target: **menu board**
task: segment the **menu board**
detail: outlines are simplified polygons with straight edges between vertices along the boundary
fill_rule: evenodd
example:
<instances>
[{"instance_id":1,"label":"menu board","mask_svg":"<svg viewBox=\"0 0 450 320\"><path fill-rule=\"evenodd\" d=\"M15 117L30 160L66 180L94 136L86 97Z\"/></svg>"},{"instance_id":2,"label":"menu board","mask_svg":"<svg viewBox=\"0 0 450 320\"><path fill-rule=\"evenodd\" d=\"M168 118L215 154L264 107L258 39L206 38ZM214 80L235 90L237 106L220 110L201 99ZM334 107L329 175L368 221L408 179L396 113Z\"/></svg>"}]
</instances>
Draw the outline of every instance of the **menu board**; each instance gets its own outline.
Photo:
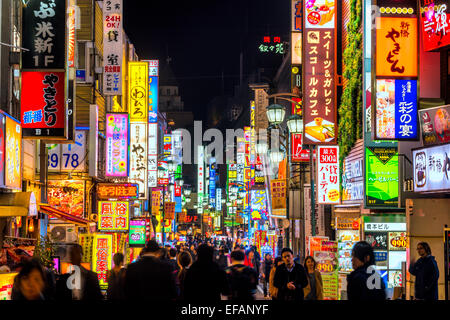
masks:
<instances>
[{"instance_id":1,"label":"menu board","mask_svg":"<svg viewBox=\"0 0 450 320\"><path fill-rule=\"evenodd\" d=\"M419 111L420 122L422 131L422 136L424 146L446 143L450 142L450 105L438 106L440 107L431 108Z\"/></svg>"},{"instance_id":2,"label":"menu board","mask_svg":"<svg viewBox=\"0 0 450 320\"><path fill-rule=\"evenodd\" d=\"M338 300L338 291L339 285L337 268L338 264L337 243L337 242L332 243L336 251L318 251L314 252L314 259L316 260L317 266L318 271L321 273L323 285L323 290L324 300Z\"/></svg>"}]
</instances>

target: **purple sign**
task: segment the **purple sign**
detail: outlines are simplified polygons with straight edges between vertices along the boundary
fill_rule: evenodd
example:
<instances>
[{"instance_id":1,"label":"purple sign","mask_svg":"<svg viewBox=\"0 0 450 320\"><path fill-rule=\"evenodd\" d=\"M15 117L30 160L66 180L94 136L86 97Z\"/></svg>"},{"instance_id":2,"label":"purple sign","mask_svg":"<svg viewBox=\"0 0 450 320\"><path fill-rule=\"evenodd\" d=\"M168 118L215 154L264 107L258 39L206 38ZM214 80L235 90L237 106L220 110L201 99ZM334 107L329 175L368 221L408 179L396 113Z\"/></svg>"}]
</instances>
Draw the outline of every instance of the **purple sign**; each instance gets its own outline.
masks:
<instances>
[{"instance_id":1,"label":"purple sign","mask_svg":"<svg viewBox=\"0 0 450 320\"><path fill-rule=\"evenodd\" d=\"M122 113L107 113L106 118L106 177L128 177L128 114Z\"/></svg>"},{"instance_id":2,"label":"purple sign","mask_svg":"<svg viewBox=\"0 0 450 320\"><path fill-rule=\"evenodd\" d=\"M417 112L417 80L395 80L395 139L418 139Z\"/></svg>"}]
</instances>

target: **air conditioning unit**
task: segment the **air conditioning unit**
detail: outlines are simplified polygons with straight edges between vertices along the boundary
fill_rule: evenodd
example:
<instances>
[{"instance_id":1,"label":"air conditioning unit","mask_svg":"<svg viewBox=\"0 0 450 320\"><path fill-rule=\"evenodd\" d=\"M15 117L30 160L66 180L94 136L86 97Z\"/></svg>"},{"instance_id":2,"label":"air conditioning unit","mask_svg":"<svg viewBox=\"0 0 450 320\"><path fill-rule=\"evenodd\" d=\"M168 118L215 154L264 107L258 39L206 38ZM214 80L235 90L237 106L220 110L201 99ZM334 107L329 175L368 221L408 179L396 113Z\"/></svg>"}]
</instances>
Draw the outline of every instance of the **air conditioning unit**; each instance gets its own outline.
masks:
<instances>
[{"instance_id":1,"label":"air conditioning unit","mask_svg":"<svg viewBox=\"0 0 450 320\"><path fill-rule=\"evenodd\" d=\"M54 225L50 225L49 229L50 227L49 237L52 242L77 242L77 234L75 225L67 224L56 224Z\"/></svg>"}]
</instances>

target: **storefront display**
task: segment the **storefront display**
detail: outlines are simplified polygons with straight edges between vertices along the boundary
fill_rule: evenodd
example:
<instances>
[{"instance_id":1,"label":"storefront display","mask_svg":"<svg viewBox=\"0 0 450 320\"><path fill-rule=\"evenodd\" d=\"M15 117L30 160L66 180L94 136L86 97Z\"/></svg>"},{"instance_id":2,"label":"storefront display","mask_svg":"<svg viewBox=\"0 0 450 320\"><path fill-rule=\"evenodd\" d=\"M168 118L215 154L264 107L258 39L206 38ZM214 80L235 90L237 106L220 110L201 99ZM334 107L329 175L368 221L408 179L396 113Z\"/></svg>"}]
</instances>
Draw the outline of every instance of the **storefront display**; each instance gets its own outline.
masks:
<instances>
[{"instance_id":1,"label":"storefront display","mask_svg":"<svg viewBox=\"0 0 450 320\"><path fill-rule=\"evenodd\" d=\"M323 284L323 290L324 300L338 300L338 290L339 286L338 277L338 247L336 241L327 241L321 240L321 247L320 251L314 251L314 258L317 264L317 270L321 273Z\"/></svg>"},{"instance_id":2,"label":"storefront display","mask_svg":"<svg viewBox=\"0 0 450 320\"><path fill-rule=\"evenodd\" d=\"M50 180L48 183L49 185L47 193L48 199L48 203L50 206L60 210L65 213L79 217L83 217L84 212L85 190L85 186L84 181L60 180Z\"/></svg>"}]
</instances>

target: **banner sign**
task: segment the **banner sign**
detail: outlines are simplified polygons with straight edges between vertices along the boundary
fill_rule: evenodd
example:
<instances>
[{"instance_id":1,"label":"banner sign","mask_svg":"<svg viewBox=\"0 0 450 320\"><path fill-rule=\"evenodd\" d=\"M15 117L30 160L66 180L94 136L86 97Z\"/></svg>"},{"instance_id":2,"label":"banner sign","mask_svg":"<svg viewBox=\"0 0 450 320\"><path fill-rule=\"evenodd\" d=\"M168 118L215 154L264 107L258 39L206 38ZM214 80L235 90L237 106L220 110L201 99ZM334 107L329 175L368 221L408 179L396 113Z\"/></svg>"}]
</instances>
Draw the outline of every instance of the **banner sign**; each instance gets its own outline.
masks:
<instances>
[{"instance_id":1,"label":"banner sign","mask_svg":"<svg viewBox=\"0 0 450 320\"><path fill-rule=\"evenodd\" d=\"M123 49L123 33L122 20L123 16L122 11L122 0L110 0L104 2L103 9L103 61L104 65L103 76L103 95L122 95L122 71Z\"/></svg>"},{"instance_id":2,"label":"banner sign","mask_svg":"<svg viewBox=\"0 0 450 320\"><path fill-rule=\"evenodd\" d=\"M446 105L433 108L423 110L419 110L420 120L422 131L423 145L432 145L450 142L450 105Z\"/></svg>"},{"instance_id":3,"label":"banner sign","mask_svg":"<svg viewBox=\"0 0 450 320\"><path fill-rule=\"evenodd\" d=\"M66 32L66 1L56 0L31 0L23 7L22 28L21 36L23 37L22 42L23 47L30 50L22 51L22 70L33 69L65 69L66 56L65 52Z\"/></svg>"},{"instance_id":4,"label":"banner sign","mask_svg":"<svg viewBox=\"0 0 450 320\"><path fill-rule=\"evenodd\" d=\"M223 211L222 210L222 188L217 188L216 191L216 210L219 212Z\"/></svg>"},{"instance_id":5,"label":"banner sign","mask_svg":"<svg viewBox=\"0 0 450 320\"><path fill-rule=\"evenodd\" d=\"M294 32L302 32L303 26L303 14L302 10L303 2L302 0L291 0L291 14L292 18L291 25L291 31Z\"/></svg>"},{"instance_id":6,"label":"banner sign","mask_svg":"<svg viewBox=\"0 0 450 320\"><path fill-rule=\"evenodd\" d=\"M20 123L18 121L7 115L6 114L4 118L5 122L5 151L4 158L5 164L4 179L5 177L4 185L8 188L22 190L22 131Z\"/></svg>"},{"instance_id":7,"label":"banner sign","mask_svg":"<svg viewBox=\"0 0 450 320\"><path fill-rule=\"evenodd\" d=\"M132 219L134 220L130 220L129 241L129 246L132 247L144 247L146 243L146 220L144 219Z\"/></svg>"},{"instance_id":8,"label":"banner sign","mask_svg":"<svg viewBox=\"0 0 450 320\"><path fill-rule=\"evenodd\" d=\"M309 161L310 156L309 155L309 150L303 149L302 148L302 134L291 134L291 161L294 162L305 162Z\"/></svg>"},{"instance_id":9,"label":"banner sign","mask_svg":"<svg viewBox=\"0 0 450 320\"><path fill-rule=\"evenodd\" d=\"M106 171L105 175L108 177L128 177L128 114L120 113L106 113Z\"/></svg>"},{"instance_id":10,"label":"banner sign","mask_svg":"<svg viewBox=\"0 0 450 320\"><path fill-rule=\"evenodd\" d=\"M158 154L158 146L157 135L158 127L157 123L149 123L148 127L149 131L148 138L148 187L157 187L158 171L158 164L157 160Z\"/></svg>"},{"instance_id":11,"label":"banner sign","mask_svg":"<svg viewBox=\"0 0 450 320\"><path fill-rule=\"evenodd\" d=\"M254 220L267 220L268 218L267 205L266 190L252 190L250 191L251 213L251 219Z\"/></svg>"},{"instance_id":12,"label":"banner sign","mask_svg":"<svg viewBox=\"0 0 450 320\"><path fill-rule=\"evenodd\" d=\"M376 84L377 88L376 97L375 138L381 140L388 140L390 139L401 140L418 139L417 114L417 80L395 80L377 79Z\"/></svg>"},{"instance_id":13,"label":"banner sign","mask_svg":"<svg viewBox=\"0 0 450 320\"><path fill-rule=\"evenodd\" d=\"M87 137L87 131L81 130L77 130L75 134L75 142L72 144L47 144L48 154L48 171L51 172L85 172L87 168L86 167L86 159L87 147L86 143Z\"/></svg>"},{"instance_id":14,"label":"banner sign","mask_svg":"<svg viewBox=\"0 0 450 320\"><path fill-rule=\"evenodd\" d=\"M319 204L336 204L340 203L340 194L339 187L340 189L339 180L340 175L339 168L339 146L326 146L328 147L319 146L318 148L319 158L317 162L317 170L318 178L317 182L318 190L318 194L317 198Z\"/></svg>"},{"instance_id":15,"label":"banner sign","mask_svg":"<svg viewBox=\"0 0 450 320\"><path fill-rule=\"evenodd\" d=\"M399 185L399 165L397 147L370 147L366 148L365 161L366 167L365 178L366 206L375 208L384 207L398 207Z\"/></svg>"},{"instance_id":16,"label":"banner sign","mask_svg":"<svg viewBox=\"0 0 450 320\"><path fill-rule=\"evenodd\" d=\"M302 33L295 32L291 32L291 42L292 46L291 51L291 64L294 65L298 65L302 64Z\"/></svg>"},{"instance_id":17,"label":"banner sign","mask_svg":"<svg viewBox=\"0 0 450 320\"><path fill-rule=\"evenodd\" d=\"M6 139L5 132L6 134L5 129L6 115L5 117L1 111L0 112L0 187L4 187L5 180L4 182L6 164L5 161L5 137Z\"/></svg>"},{"instance_id":18,"label":"banner sign","mask_svg":"<svg viewBox=\"0 0 450 320\"><path fill-rule=\"evenodd\" d=\"M169 220L173 220L175 217L175 202L165 202L164 205L164 219Z\"/></svg>"},{"instance_id":19,"label":"banner sign","mask_svg":"<svg viewBox=\"0 0 450 320\"><path fill-rule=\"evenodd\" d=\"M308 24L311 24L306 22L305 58L303 62L304 68L304 91L303 106L305 129L304 144L336 144L336 136L337 132L336 119L337 115L336 113L335 64L335 28L319 29L309 29ZM327 26L330 22L324 23ZM320 14L318 19L322 19Z\"/></svg>"},{"instance_id":20,"label":"banner sign","mask_svg":"<svg viewBox=\"0 0 450 320\"><path fill-rule=\"evenodd\" d=\"M66 120L65 89L65 72L22 72L21 118L24 137L41 139L43 137L48 137L62 139L66 138L66 132L65 128Z\"/></svg>"},{"instance_id":21,"label":"banner sign","mask_svg":"<svg viewBox=\"0 0 450 320\"><path fill-rule=\"evenodd\" d=\"M153 189L152 194L151 211L153 215L155 215L159 214L161 202L161 198L162 198L160 190L154 190Z\"/></svg>"},{"instance_id":22,"label":"banner sign","mask_svg":"<svg viewBox=\"0 0 450 320\"><path fill-rule=\"evenodd\" d=\"M148 154L147 147L147 123L130 123L130 162L129 179L130 181L139 185L139 199L148 199L148 187L147 178L148 180L147 167L148 163L147 158Z\"/></svg>"},{"instance_id":23,"label":"banner sign","mask_svg":"<svg viewBox=\"0 0 450 320\"><path fill-rule=\"evenodd\" d=\"M275 179L271 181L272 210L272 216L286 218L286 193L287 183L285 179Z\"/></svg>"},{"instance_id":24,"label":"banner sign","mask_svg":"<svg viewBox=\"0 0 450 320\"><path fill-rule=\"evenodd\" d=\"M98 177L98 169L99 147L98 130L99 132L98 123L98 105L90 105L90 111L89 122L90 126L89 133L89 176L94 177Z\"/></svg>"},{"instance_id":25,"label":"banner sign","mask_svg":"<svg viewBox=\"0 0 450 320\"><path fill-rule=\"evenodd\" d=\"M198 169L197 180L198 178L197 187L197 202L198 206L197 211L199 214L203 213L203 204L204 182L204 147L202 146L198 146L197 153L198 151L198 156L197 158L198 164Z\"/></svg>"},{"instance_id":26,"label":"banner sign","mask_svg":"<svg viewBox=\"0 0 450 320\"><path fill-rule=\"evenodd\" d=\"M449 192L450 188L450 144L441 145L415 150L413 150L414 184L414 192Z\"/></svg>"},{"instance_id":27,"label":"banner sign","mask_svg":"<svg viewBox=\"0 0 450 320\"><path fill-rule=\"evenodd\" d=\"M421 0L421 35L423 42L424 51L431 51L450 45L450 5L448 0Z\"/></svg>"},{"instance_id":28,"label":"banner sign","mask_svg":"<svg viewBox=\"0 0 450 320\"><path fill-rule=\"evenodd\" d=\"M147 123L148 117L148 63L144 62L130 61L128 64L128 99L130 119L130 123L134 122L138 122Z\"/></svg>"},{"instance_id":29,"label":"banner sign","mask_svg":"<svg viewBox=\"0 0 450 320\"><path fill-rule=\"evenodd\" d=\"M101 289L106 290L108 286L106 274L107 274L107 271L112 269L112 255L113 239L113 235L109 234L96 234L94 238L93 253L94 255L92 263L93 267L93 271L97 273L99 284Z\"/></svg>"},{"instance_id":30,"label":"banner sign","mask_svg":"<svg viewBox=\"0 0 450 320\"><path fill-rule=\"evenodd\" d=\"M134 199L138 197L138 184L130 184L102 183L98 183L97 186L97 198L102 200L115 199Z\"/></svg>"},{"instance_id":31,"label":"banner sign","mask_svg":"<svg viewBox=\"0 0 450 320\"><path fill-rule=\"evenodd\" d=\"M129 203L122 201L99 201L98 208L98 230L101 231L117 232L124 231L128 231L129 221Z\"/></svg>"},{"instance_id":32,"label":"banner sign","mask_svg":"<svg viewBox=\"0 0 450 320\"><path fill-rule=\"evenodd\" d=\"M148 63L148 75L149 73L148 82L148 110L149 114L148 121L150 123L157 123L158 103L159 88L158 84L159 74L159 60L143 60Z\"/></svg>"}]
</instances>

